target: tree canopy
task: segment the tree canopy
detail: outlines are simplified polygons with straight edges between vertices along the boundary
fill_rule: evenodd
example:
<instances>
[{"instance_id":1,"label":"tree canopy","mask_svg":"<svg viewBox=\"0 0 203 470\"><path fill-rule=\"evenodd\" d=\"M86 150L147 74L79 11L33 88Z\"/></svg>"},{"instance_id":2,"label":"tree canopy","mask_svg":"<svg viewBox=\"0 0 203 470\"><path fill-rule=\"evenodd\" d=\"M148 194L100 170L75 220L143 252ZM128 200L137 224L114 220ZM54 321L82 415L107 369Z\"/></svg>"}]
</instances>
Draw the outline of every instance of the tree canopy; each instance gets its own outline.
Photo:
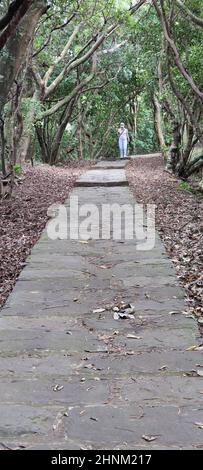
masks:
<instances>
[{"instance_id":1,"label":"tree canopy","mask_svg":"<svg viewBox=\"0 0 203 470\"><path fill-rule=\"evenodd\" d=\"M26 161L37 159L52 164L69 159L109 157L117 155L117 129L120 121L124 121L129 129L131 153L137 153L161 151L166 161L167 169L185 178L202 168L203 126L202 116L203 100L203 66L202 57L203 35L203 9L201 0L107 0L61 0L9 1L1 0L0 5L0 106L1 140L1 169L4 174Z\"/></svg>"}]
</instances>

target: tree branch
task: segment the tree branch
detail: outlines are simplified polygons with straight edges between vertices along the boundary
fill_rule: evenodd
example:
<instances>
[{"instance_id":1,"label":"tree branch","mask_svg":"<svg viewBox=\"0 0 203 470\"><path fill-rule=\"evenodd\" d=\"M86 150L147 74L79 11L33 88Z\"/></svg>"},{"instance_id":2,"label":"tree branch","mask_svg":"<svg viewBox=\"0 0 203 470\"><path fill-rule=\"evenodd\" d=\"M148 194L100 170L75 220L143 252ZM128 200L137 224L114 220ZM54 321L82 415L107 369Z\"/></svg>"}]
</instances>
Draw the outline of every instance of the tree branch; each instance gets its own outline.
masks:
<instances>
[{"instance_id":1,"label":"tree branch","mask_svg":"<svg viewBox=\"0 0 203 470\"><path fill-rule=\"evenodd\" d=\"M203 28L203 19L194 15L192 11L185 5L183 3L181 0L176 0L176 3L181 10L191 19L193 23Z\"/></svg>"},{"instance_id":2,"label":"tree branch","mask_svg":"<svg viewBox=\"0 0 203 470\"><path fill-rule=\"evenodd\" d=\"M191 76L186 69L181 60L178 51L169 31L170 31L170 29L168 21L165 15L164 14L162 9L160 9L157 3L157 0L152 0L154 6L156 10L158 16L160 20L165 38L169 46L172 51L174 56L174 60L177 67L182 75L186 80L193 91L197 97L203 101L203 94L202 92L198 87Z\"/></svg>"},{"instance_id":3,"label":"tree branch","mask_svg":"<svg viewBox=\"0 0 203 470\"><path fill-rule=\"evenodd\" d=\"M54 69L65 57L75 37L79 31L81 27L81 24L78 24L75 28L69 39L66 44L63 50L60 55L60 56L57 57L55 61L49 68L46 73L44 77L44 82L45 86L46 86L49 79L54 70ZM52 83L52 85L57 86L59 80L61 81L65 73L66 67L65 67L62 72L58 76ZM61 76L62 73L62 78L58 78Z\"/></svg>"}]
</instances>

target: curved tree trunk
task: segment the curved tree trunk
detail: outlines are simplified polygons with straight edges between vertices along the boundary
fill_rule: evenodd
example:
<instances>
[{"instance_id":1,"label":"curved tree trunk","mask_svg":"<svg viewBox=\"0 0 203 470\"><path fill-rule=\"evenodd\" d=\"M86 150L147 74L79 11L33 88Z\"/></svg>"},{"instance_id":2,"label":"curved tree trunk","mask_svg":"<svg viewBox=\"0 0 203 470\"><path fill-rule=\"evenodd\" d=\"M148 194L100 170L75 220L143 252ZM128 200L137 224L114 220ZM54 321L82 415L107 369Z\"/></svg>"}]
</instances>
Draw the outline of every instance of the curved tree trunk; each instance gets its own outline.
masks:
<instances>
[{"instance_id":1,"label":"curved tree trunk","mask_svg":"<svg viewBox=\"0 0 203 470\"><path fill-rule=\"evenodd\" d=\"M184 177L187 178L193 174L198 171L202 168L203 168L203 155L200 155L193 160L185 167L184 172Z\"/></svg>"},{"instance_id":2,"label":"curved tree trunk","mask_svg":"<svg viewBox=\"0 0 203 470\"><path fill-rule=\"evenodd\" d=\"M13 36L11 36L4 47L4 53L0 60L0 116L7 101L9 92L18 73L23 63L25 62L29 45L31 40L32 40L36 25L41 15L46 11L47 7L47 0L35 0L21 21L19 26L17 30Z\"/></svg>"}]
</instances>

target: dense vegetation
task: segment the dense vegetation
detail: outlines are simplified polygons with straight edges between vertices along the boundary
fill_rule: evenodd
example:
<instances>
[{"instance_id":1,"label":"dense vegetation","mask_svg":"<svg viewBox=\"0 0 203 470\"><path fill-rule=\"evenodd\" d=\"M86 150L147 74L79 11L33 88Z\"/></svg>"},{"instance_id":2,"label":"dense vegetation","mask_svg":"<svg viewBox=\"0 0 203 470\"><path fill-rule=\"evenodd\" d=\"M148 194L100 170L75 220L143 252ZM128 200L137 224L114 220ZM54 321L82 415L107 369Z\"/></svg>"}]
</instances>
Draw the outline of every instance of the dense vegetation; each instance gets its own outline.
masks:
<instances>
[{"instance_id":1,"label":"dense vegetation","mask_svg":"<svg viewBox=\"0 0 203 470\"><path fill-rule=\"evenodd\" d=\"M4 178L9 173L12 187L15 174L25 161L41 160L52 165L61 160L117 156L117 128L120 121L125 121L130 132L130 153L143 153L161 150L166 160L167 169L185 178L202 169L203 125L202 115L203 105L203 63L202 58L203 36L203 15L202 0L107 0L55 0L13 1L1 0L0 5L0 93L1 170Z\"/></svg>"}]
</instances>

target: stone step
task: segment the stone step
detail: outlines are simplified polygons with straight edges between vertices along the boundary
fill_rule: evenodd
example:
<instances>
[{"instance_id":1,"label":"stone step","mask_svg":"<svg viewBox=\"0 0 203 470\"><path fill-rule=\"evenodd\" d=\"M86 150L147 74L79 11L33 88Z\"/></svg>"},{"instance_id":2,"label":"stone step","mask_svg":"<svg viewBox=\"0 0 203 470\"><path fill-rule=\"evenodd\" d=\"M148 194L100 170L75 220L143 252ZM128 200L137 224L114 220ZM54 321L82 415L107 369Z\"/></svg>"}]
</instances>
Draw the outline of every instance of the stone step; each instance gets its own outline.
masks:
<instances>
[{"instance_id":1,"label":"stone step","mask_svg":"<svg viewBox=\"0 0 203 470\"><path fill-rule=\"evenodd\" d=\"M128 186L128 183L126 175L124 169L96 169L98 170L93 169L88 171L77 179L75 186L81 186L85 187L96 186Z\"/></svg>"},{"instance_id":2,"label":"stone step","mask_svg":"<svg viewBox=\"0 0 203 470\"><path fill-rule=\"evenodd\" d=\"M99 161L96 165L92 167L93 170L102 169L121 169L125 168L127 164L129 161L129 159L125 158L127 159L120 159L116 161L109 161L103 160Z\"/></svg>"}]
</instances>

